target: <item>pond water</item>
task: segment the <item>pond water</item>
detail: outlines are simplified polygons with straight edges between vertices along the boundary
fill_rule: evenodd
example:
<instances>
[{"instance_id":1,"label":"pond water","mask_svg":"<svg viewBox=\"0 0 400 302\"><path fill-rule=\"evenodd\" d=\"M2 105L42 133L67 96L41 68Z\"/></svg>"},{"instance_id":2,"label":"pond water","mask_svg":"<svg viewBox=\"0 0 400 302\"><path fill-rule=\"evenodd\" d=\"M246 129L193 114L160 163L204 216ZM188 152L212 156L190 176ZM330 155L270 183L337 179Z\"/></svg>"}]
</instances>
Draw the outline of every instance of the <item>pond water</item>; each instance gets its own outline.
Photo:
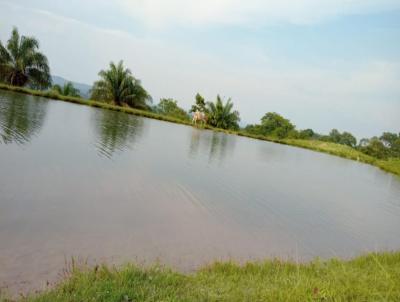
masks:
<instances>
[{"instance_id":1,"label":"pond water","mask_svg":"<svg viewBox=\"0 0 400 302\"><path fill-rule=\"evenodd\" d=\"M193 128L95 108L7 92L0 92L0 286L7 286L14 291L42 288L47 280L55 281L72 256L81 261L117 263L131 261L148 264L157 261L183 271L190 271L201 265L217 260L233 259L242 261L275 257L304 261L317 257L352 257L364 252L400 249L400 179L368 165L308 150Z\"/></svg>"}]
</instances>

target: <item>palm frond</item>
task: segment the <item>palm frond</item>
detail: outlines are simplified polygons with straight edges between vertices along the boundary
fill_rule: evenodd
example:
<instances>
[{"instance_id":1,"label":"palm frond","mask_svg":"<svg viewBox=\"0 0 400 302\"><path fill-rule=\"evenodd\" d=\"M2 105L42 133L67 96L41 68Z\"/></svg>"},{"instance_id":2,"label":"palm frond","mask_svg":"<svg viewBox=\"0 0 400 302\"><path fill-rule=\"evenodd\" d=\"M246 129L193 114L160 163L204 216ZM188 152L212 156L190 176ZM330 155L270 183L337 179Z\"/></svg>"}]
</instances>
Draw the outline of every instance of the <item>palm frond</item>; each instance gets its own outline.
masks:
<instances>
[{"instance_id":1,"label":"palm frond","mask_svg":"<svg viewBox=\"0 0 400 302\"><path fill-rule=\"evenodd\" d=\"M12 58L8 51L3 45L1 41L0 42L0 64L7 64L11 63L12 59Z\"/></svg>"},{"instance_id":2,"label":"palm frond","mask_svg":"<svg viewBox=\"0 0 400 302\"><path fill-rule=\"evenodd\" d=\"M12 31L11 36L5 48L0 42L0 79L12 85L23 86L28 84L34 88L45 89L51 85L51 79L49 66L47 58L41 53L37 51L39 44L38 40L32 37L20 36L18 30L14 27Z\"/></svg>"},{"instance_id":3,"label":"palm frond","mask_svg":"<svg viewBox=\"0 0 400 302\"><path fill-rule=\"evenodd\" d=\"M12 31L11 36L7 43L7 48L13 58L16 59L19 57L19 50L20 36L17 28L15 26Z\"/></svg>"},{"instance_id":4,"label":"palm frond","mask_svg":"<svg viewBox=\"0 0 400 302\"><path fill-rule=\"evenodd\" d=\"M120 61L116 64L110 61L109 69L100 71L99 74L100 80L94 83L92 91L92 98L97 99L102 98L102 100L111 101L118 105L122 105L124 103L131 107L142 108L147 107L146 102L151 98L145 89L141 85L140 81L134 78L131 72L128 68L124 68L123 61Z\"/></svg>"}]
</instances>

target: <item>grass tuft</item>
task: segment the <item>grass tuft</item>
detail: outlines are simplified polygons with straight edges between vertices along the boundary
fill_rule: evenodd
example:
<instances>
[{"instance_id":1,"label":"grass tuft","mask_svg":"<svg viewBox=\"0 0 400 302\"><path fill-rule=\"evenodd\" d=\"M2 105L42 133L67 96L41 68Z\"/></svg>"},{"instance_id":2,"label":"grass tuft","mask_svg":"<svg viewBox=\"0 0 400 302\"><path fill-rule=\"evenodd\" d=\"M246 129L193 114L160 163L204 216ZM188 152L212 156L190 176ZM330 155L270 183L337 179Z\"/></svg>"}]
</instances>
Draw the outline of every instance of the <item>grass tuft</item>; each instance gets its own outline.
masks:
<instances>
[{"instance_id":1,"label":"grass tuft","mask_svg":"<svg viewBox=\"0 0 400 302\"><path fill-rule=\"evenodd\" d=\"M140 268L134 265L127 265L120 268L101 266L102 267L76 269L69 278L54 288L42 293L25 297L21 301L33 302L96 301L100 302L123 301L400 301L400 252L394 253L372 253L346 261L335 259L324 261L317 259L309 263L297 264L278 260L250 263L241 266L233 262L221 263L216 263L191 274L183 274L158 266L147 268Z\"/></svg>"}]
</instances>

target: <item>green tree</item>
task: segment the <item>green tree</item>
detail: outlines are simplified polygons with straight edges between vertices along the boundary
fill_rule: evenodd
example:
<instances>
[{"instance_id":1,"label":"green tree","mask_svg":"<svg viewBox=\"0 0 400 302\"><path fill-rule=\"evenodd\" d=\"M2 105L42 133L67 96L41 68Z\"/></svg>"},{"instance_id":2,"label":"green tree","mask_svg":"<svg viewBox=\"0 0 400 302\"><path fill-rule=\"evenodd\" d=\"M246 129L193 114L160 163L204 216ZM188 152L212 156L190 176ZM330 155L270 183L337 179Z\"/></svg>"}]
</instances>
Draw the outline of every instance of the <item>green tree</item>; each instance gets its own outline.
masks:
<instances>
[{"instance_id":1,"label":"green tree","mask_svg":"<svg viewBox=\"0 0 400 302\"><path fill-rule=\"evenodd\" d=\"M239 129L240 116L238 111L233 111L233 104L229 98L224 105L223 101L219 95L218 95L215 103L209 102L207 104L207 114L208 122L211 126L224 129Z\"/></svg>"},{"instance_id":2,"label":"green tree","mask_svg":"<svg viewBox=\"0 0 400 302\"><path fill-rule=\"evenodd\" d=\"M393 143L390 149L391 153L391 154L393 157L397 157L400 158L400 136L399 134L399 138L396 139Z\"/></svg>"},{"instance_id":3,"label":"green tree","mask_svg":"<svg viewBox=\"0 0 400 302\"><path fill-rule=\"evenodd\" d=\"M366 147L369 143L370 140L366 138L362 138L359 142L358 148Z\"/></svg>"},{"instance_id":4,"label":"green tree","mask_svg":"<svg viewBox=\"0 0 400 302\"><path fill-rule=\"evenodd\" d=\"M352 147L356 147L357 143L357 141L355 137L350 133L345 131L346 132L341 133L336 129L332 129L329 134L328 136L321 136L320 140L325 141L331 142L339 144L346 145Z\"/></svg>"},{"instance_id":5,"label":"green tree","mask_svg":"<svg viewBox=\"0 0 400 302\"><path fill-rule=\"evenodd\" d=\"M10 38L5 46L0 42L0 80L8 84L18 86L24 86L28 85L35 88L46 89L51 86L51 80L50 71L47 58L42 53L38 51L39 47L39 41L33 37L20 36L17 28L14 27Z\"/></svg>"},{"instance_id":6,"label":"green tree","mask_svg":"<svg viewBox=\"0 0 400 302\"><path fill-rule=\"evenodd\" d=\"M379 138L382 143L389 149L390 156L395 157L400 157L400 132L399 134L388 132L384 132Z\"/></svg>"},{"instance_id":7,"label":"green tree","mask_svg":"<svg viewBox=\"0 0 400 302\"><path fill-rule=\"evenodd\" d=\"M189 121L190 117L186 111L178 106L176 100L163 98L160 101L154 109L154 111L160 114L169 116L177 118L183 120Z\"/></svg>"},{"instance_id":8,"label":"green tree","mask_svg":"<svg viewBox=\"0 0 400 302\"><path fill-rule=\"evenodd\" d=\"M63 87L57 84L52 86L52 90L61 95L68 96L76 97L80 97L80 91L74 87L72 83L70 82L68 82L64 84Z\"/></svg>"},{"instance_id":9,"label":"green tree","mask_svg":"<svg viewBox=\"0 0 400 302\"><path fill-rule=\"evenodd\" d=\"M339 144L346 145L352 147L356 147L357 143L357 140L351 133L347 132L343 132L340 136Z\"/></svg>"},{"instance_id":10,"label":"green tree","mask_svg":"<svg viewBox=\"0 0 400 302\"><path fill-rule=\"evenodd\" d=\"M332 129L329 134L328 139L330 141L336 143L340 143L341 135L341 133L336 129Z\"/></svg>"},{"instance_id":11,"label":"green tree","mask_svg":"<svg viewBox=\"0 0 400 302\"><path fill-rule=\"evenodd\" d=\"M244 129L244 131L251 134L258 135L262 134L262 130L260 125L256 124L252 125L254 124L251 124L247 125Z\"/></svg>"},{"instance_id":12,"label":"green tree","mask_svg":"<svg viewBox=\"0 0 400 302\"><path fill-rule=\"evenodd\" d=\"M391 157L395 157L400 158L400 134L385 132L379 137L374 137L370 139L365 138L361 139L357 148L360 151L367 154L381 159L385 159Z\"/></svg>"},{"instance_id":13,"label":"green tree","mask_svg":"<svg viewBox=\"0 0 400 302\"><path fill-rule=\"evenodd\" d=\"M108 70L102 70L99 72L100 80L95 82L91 94L91 98L95 100L111 102L119 106L125 104L131 107L144 109L148 109L147 101L151 101L151 97L142 86L139 80L133 77L131 71L123 66L123 61L120 61L117 65L111 62Z\"/></svg>"},{"instance_id":14,"label":"green tree","mask_svg":"<svg viewBox=\"0 0 400 302\"><path fill-rule=\"evenodd\" d=\"M396 133L387 132L384 132L380 137L379 139L387 146L389 147L389 148L393 146L393 145L399 137L400 133L398 136Z\"/></svg>"},{"instance_id":15,"label":"green tree","mask_svg":"<svg viewBox=\"0 0 400 302\"><path fill-rule=\"evenodd\" d=\"M207 111L206 103L204 97L202 97L198 92L195 97L195 104L193 105L192 106L189 112L190 113L196 112L197 111L206 113Z\"/></svg>"},{"instance_id":16,"label":"green tree","mask_svg":"<svg viewBox=\"0 0 400 302\"><path fill-rule=\"evenodd\" d=\"M284 138L288 136L291 131L295 129L295 126L287 119L286 119L277 113L273 112L268 112L262 117L261 122L261 130L264 135L271 136L275 136L279 138Z\"/></svg>"},{"instance_id":17,"label":"green tree","mask_svg":"<svg viewBox=\"0 0 400 302\"><path fill-rule=\"evenodd\" d=\"M310 139L314 137L315 136L315 132L311 129L303 129L305 130L300 130L299 133L299 138L302 139Z\"/></svg>"},{"instance_id":18,"label":"green tree","mask_svg":"<svg viewBox=\"0 0 400 302\"><path fill-rule=\"evenodd\" d=\"M374 137L370 139L363 139L360 141L359 150L364 153L371 156L381 159L386 159L389 155L389 151L378 137Z\"/></svg>"}]
</instances>

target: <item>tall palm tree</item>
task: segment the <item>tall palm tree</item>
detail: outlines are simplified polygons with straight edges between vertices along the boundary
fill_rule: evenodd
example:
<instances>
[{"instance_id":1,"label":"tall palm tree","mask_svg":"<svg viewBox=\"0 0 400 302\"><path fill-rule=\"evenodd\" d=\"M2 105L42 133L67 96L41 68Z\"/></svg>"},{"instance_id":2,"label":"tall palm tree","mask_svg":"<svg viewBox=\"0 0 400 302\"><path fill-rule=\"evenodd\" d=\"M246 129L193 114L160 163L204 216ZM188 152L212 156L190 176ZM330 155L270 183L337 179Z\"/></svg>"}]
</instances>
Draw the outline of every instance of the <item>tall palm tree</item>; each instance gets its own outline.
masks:
<instances>
[{"instance_id":1,"label":"tall palm tree","mask_svg":"<svg viewBox=\"0 0 400 302\"><path fill-rule=\"evenodd\" d=\"M208 115L208 123L213 126L218 128L227 129L239 129L239 124L240 119L238 111L232 111L233 107L233 104L229 98L225 104L224 104L219 94L215 103L209 102L207 103Z\"/></svg>"},{"instance_id":2,"label":"tall palm tree","mask_svg":"<svg viewBox=\"0 0 400 302\"><path fill-rule=\"evenodd\" d=\"M100 80L94 83L91 96L92 99L103 101L112 102L119 106L126 104L131 107L140 108L148 108L146 102L151 101L151 97L142 86L139 80L135 79L132 74L131 71L123 66L123 61L120 61L117 65L112 62L111 61L109 70L102 70L99 72Z\"/></svg>"},{"instance_id":3,"label":"tall palm tree","mask_svg":"<svg viewBox=\"0 0 400 302\"><path fill-rule=\"evenodd\" d=\"M22 86L29 85L34 88L45 89L50 87L51 83L50 68L49 70L48 61L45 55L38 51L39 47L39 41L33 37L20 36L17 28L14 27L10 38L5 46L0 42L0 80L6 83L17 86Z\"/></svg>"},{"instance_id":4,"label":"tall palm tree","mask_svg":"<svg viewBox=\"0 0 400 302\"><path fill-rule=\"evenodd\" d=\"M57 84L52 86L52 90L56 92L61 95L68 96L76 97L80 97L80 93L79 89L75 88L71 82L68 82L64 84L63 87Z\"/></svg>"}]
</instances>

